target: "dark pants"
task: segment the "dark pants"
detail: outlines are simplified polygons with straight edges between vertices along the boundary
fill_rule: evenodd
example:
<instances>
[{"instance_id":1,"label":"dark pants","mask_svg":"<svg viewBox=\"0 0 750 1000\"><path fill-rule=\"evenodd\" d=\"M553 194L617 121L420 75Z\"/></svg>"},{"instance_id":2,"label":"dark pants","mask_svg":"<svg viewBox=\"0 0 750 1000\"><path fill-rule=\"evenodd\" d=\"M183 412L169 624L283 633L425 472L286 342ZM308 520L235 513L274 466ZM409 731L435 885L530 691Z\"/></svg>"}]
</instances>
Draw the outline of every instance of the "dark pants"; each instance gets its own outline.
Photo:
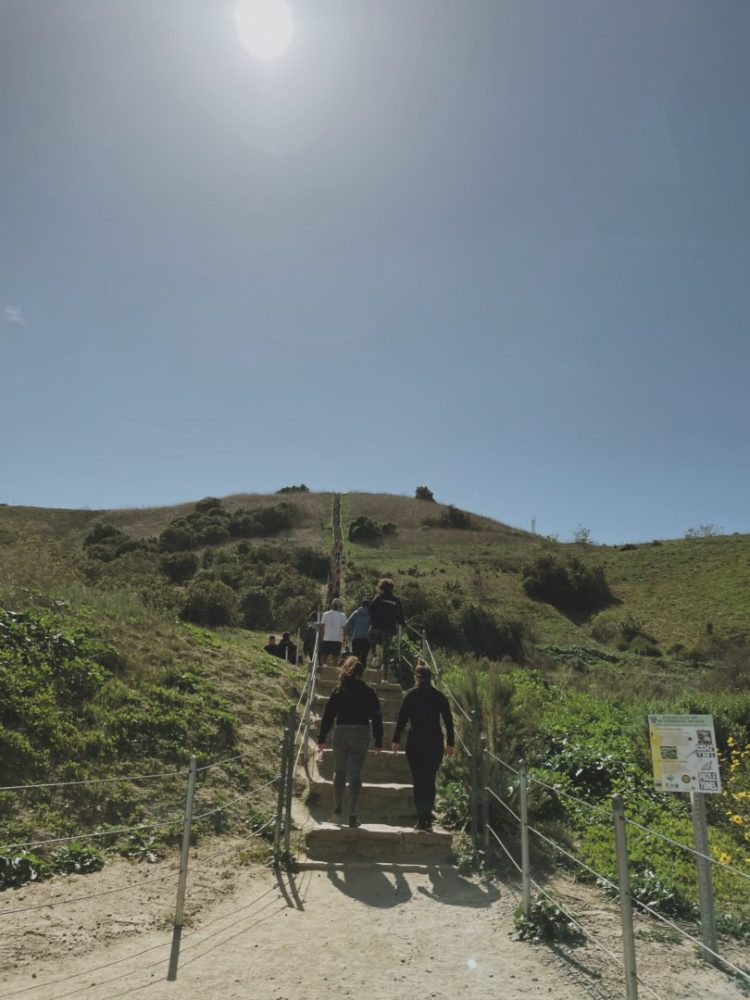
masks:
<instances>
[{"instance_id":1,"label":"dark pants","mask_svg":"<svg viewBox=\"0 0 750 1000\"><path fill-rule=\"evenodd\" d=\"M348 779L350 798L349 815L356 815L362 786L362 770L365 763L370 741L369 725L337 725L334 731L333 742L335 767L334 780L334 810L341 812L345 788Z\"/></svg>"},{"instance_id":2,"label":"dark pants","mask_svg":"<svg viewBox=\"0 0 750 1000\"><path fill-rule=\"evenodd\" d=\"M366 637L361 638L352 638L352 654L357 657L366 669L367 664L367 659L370 648L370 640Z\"/></svg>"},{"instance_id":3,"label":"dark pants","mask_svg":"<svg viewBox=\"0 0 750 1000\"><path fill-rule=\"evenodd\" d=\"M394 637L394 633L390 633L383 630L372 629L371 632L371 638L374 646L380 645L381 648L380 661L381 670L384 677L388 674L391 644Z\"/></svg>"},{"instance_id":4,"label":"dark pants","mask_svg":"<svg viewBox=\"0 0 750 1000\"><path fill-rule=\"evenodd\" d=\"M406 753L412 775L413 785L413 797L419 823L431 822L436 796L436 776L443 757L444 747L442 738L430 737L421 739L410 732L406 745Z\"/></svg>"}]
</instances>

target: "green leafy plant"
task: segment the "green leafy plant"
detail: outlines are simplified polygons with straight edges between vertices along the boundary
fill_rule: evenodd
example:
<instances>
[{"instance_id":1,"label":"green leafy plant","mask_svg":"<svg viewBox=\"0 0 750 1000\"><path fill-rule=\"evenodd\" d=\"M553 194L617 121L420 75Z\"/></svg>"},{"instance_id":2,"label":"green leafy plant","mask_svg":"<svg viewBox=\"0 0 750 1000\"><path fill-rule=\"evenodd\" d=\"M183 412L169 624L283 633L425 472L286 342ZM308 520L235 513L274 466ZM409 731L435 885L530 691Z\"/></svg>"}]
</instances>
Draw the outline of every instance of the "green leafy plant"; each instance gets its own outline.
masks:
<instances>
[{"instance_id":1,"label":"green leafy plant","mask_svg":"<svg viewBox=\"0 0 750 1000\"><path fill-rule=\"evenodd\" d=\"M516 928L515 939L539 943L554 943L579 944L584 938L582 932L557 903L547 896L540 894L535 898L530 907L528 916L525 915L522 904L514 911L514 923Z\"/></svg>"}]
</instances>

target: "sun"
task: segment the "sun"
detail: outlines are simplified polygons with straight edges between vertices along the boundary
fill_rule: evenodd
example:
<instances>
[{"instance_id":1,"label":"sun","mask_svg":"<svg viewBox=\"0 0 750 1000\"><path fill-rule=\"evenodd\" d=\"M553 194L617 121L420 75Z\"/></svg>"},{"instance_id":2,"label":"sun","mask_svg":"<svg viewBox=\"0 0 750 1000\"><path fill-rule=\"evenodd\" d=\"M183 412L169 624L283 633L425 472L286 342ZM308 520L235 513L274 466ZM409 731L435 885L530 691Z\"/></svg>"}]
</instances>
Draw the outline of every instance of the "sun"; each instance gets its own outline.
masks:
<instances>
[{"instance_id":1,"label":"sun","mask_svg":"<svg viewBox=\"0 0 750 1000\"><path fill-rule=\"evenodd\" d=\"M241 0L236 10L235 19L242 43L249 52L258 58L269 61L275 59L285 51L291 42L294 30L294 24L290 8L286 0Z\"/></svg>"}]
</instances>

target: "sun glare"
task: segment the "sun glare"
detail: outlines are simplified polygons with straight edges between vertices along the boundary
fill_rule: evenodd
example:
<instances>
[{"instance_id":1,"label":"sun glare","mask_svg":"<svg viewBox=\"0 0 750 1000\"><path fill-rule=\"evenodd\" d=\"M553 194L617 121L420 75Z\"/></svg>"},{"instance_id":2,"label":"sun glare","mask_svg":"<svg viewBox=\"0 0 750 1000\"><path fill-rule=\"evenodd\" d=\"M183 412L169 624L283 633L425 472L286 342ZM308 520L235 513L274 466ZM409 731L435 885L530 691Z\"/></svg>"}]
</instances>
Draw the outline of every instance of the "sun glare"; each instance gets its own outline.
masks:
<instances>
[{"instance_id":1,"label":"sun glare","mask_svg":"<svg viewBox=\"0 0 750 1000\"><path fill-rule=\"evenodd\" d=\"M294 27L291 11L286 0L242 0L236 10L236 22L242 43L251 54L263 60L273 60L284 52L290 43L293 35Z\"/></svg>"}]
</instances>

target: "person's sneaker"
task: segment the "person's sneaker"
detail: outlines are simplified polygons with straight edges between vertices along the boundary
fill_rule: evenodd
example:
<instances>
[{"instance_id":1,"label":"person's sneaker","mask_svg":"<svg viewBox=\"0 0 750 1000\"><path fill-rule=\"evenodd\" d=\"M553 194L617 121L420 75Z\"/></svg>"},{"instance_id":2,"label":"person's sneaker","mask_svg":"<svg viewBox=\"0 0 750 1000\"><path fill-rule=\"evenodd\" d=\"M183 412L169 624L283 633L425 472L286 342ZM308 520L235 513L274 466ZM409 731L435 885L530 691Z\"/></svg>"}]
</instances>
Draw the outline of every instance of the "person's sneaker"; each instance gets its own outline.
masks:
<instances>
[{"instance_id":1,"label":"person's sneaker","mask_svg":"<svg viewBox=\"0 0 750 1000\"><path fill-rule=\"evenodd\" d=\"M357 815L350 815L349 818L348 824L350 828L359 828L360 824L356 816Z\"/></svg>"}]
</instances>

